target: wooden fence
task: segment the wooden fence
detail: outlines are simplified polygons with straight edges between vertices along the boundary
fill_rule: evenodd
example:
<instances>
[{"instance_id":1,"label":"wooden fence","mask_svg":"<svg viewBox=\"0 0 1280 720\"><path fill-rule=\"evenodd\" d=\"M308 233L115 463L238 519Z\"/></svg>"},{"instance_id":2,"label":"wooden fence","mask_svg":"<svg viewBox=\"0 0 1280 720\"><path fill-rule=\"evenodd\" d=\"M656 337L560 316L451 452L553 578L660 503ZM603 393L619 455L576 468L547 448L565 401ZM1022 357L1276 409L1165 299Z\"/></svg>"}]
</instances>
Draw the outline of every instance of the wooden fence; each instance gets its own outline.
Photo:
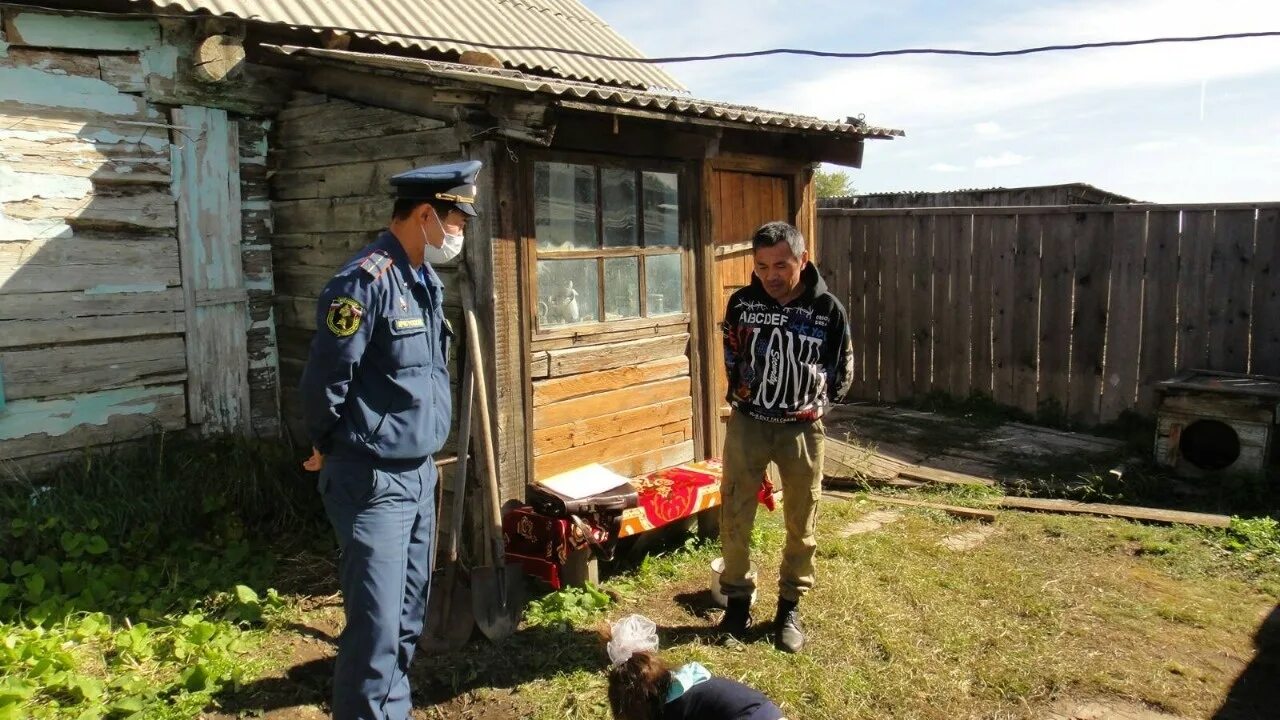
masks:
<instances>
[{"instance_id":1,"label":"wooden fence","mask_svg":"<svg viewBox=\"0 0 1280 720\"><path fill-rule=\"evenodd\" d=\"M820 209L818 264L830 287L849 311L857 364L851 399L893 402L937 391L959 398L979 393L1027 412L1063 412L1073 422L1086 427L1115 420L1126 409L1148 414L1154 407L1153 384L1190 368L1280 375L1280 203L1210 205L1131 205L861 210Z\"/></svg>"}]
</instances>

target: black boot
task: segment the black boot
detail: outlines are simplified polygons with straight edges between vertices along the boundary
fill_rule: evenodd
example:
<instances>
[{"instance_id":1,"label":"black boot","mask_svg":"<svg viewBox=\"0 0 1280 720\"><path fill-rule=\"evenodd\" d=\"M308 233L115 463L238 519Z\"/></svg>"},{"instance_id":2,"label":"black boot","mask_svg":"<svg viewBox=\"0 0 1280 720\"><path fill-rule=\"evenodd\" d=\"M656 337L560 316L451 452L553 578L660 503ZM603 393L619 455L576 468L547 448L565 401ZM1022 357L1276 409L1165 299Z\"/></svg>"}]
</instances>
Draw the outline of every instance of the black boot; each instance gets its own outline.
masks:
<instances>
[{"instance_id":1,"label":"black boot","mask_svg":"<svg viewBox=\"0 0 1280 720\"><path fill-rule=\"evenodd\" d=\"M728 635L739 640L744 639L747 629L751 626L750 607L750 598L728 598L726 611L717 628L718 632Z\"/></svg>"},{"instance_id":2,"label":"black boot","mask_svg":"<svg viewBox=\"0 0 1280 720\"><path fill-rule=\"evenodd\" d=\"M778 604L773 631L775 648L790 653L798 653L804 646L806 639L799 616L796 601L790 601L780 598Z\"/></svg>"}]
</instances>

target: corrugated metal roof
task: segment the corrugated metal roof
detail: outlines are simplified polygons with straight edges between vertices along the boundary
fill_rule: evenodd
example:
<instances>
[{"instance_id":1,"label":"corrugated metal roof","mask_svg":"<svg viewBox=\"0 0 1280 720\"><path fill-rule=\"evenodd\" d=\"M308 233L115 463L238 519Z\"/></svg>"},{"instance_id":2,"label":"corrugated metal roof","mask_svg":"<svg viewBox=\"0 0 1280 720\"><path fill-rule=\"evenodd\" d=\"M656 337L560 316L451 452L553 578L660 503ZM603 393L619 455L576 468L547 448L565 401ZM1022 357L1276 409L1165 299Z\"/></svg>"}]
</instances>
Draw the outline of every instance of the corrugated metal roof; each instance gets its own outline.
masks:
<instances>
[{"instance_id":1,"label":"corrugated metal roof","mask_svg":"<svg viewBox=\"0 0 1280 720\"><path fill-rule=\"evenodd\" d=\"M461 42L402 38L379 34L389 32L464 39L476 43L499 45L553 47L623 57L644 57L632 44L577 0L470 0L464 3L441 0L130 0L157 8L207 12L294 26L348 28L365 31L359 34L387 45L455 53L475 49L491 53L510 66L554 74L562 77L649 89L686 90L678 81L655 65L602 60L537 50L487 50Z\"/></svg>"},{"instance_id":2,"label":"corrugated metal roof","mask_svg":"<svg viewBox=\"0 0 1280 720\"><path fill-rule=\"evenodd\" d=\"M671 115L699 117L729 122L794 129L812 132L876 138L889 138L905 135L902 130L874 127L861 122L841 122L721 102L695 99L685 95L638 91L578 81L549 79L511 70L501 70L428 60L346 51L296 47L266 46L270 49L295 57L307 57L487 85L585 102L634 108Z\"/></svg>"}]
</instances>

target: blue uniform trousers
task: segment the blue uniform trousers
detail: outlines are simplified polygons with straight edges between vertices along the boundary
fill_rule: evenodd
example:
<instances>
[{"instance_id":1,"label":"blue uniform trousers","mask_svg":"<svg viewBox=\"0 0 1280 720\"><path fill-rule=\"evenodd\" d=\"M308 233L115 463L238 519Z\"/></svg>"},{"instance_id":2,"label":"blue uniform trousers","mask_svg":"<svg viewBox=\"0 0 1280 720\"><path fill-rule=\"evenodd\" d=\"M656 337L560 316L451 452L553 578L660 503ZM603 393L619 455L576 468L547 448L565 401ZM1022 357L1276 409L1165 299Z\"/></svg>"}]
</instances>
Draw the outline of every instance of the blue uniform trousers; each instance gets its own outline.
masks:
<instances>
[{"instance_id":1,"label":"blue uniform trousers","mask_svg":"<svg viewBox=\"0 0 1280 720\"><path fill-rule=\"evenodd\" d=\"M435 533L435 490L438 474L432 460L401 462L379 461L376 468L367 461L329 457L321 471L319 485L327 515L335 531L341 555L339 572L346 622L340 637L334 676L332 707L334 720L404 720L410 716L411 704L408 672L423 625L431 574L432 545Z\"/></svg>"}]
</instances>

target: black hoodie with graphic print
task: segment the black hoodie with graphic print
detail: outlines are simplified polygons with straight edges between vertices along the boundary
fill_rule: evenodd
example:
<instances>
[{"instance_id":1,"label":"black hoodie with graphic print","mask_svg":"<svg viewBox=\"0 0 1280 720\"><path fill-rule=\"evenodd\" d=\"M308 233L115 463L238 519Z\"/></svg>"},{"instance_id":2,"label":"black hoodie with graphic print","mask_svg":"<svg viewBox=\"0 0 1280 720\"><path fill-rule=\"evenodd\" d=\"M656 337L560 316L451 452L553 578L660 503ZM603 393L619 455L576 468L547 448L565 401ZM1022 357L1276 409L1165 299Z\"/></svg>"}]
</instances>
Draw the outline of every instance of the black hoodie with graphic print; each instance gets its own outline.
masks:
<instances>
[{"instance_id":1,"label":"black hoodie with graphic print","mask_svg":"<svg viewBox=\"0 0 1280 720\"><path fill-rule=\"evenodd\" d=\"M801 282L806 288L799 297L784 306L769 296L760 280L753 275L751 284L735 292L729 300L722 328L724 336L724 357L728 381L727 400L733 407L757 420L778 423L811 422L820 419L832 403L840 401L848 391L853 377L852 344L845 310L831 293L812 262L801 271Z\"/></svg>"}]
</instances>

